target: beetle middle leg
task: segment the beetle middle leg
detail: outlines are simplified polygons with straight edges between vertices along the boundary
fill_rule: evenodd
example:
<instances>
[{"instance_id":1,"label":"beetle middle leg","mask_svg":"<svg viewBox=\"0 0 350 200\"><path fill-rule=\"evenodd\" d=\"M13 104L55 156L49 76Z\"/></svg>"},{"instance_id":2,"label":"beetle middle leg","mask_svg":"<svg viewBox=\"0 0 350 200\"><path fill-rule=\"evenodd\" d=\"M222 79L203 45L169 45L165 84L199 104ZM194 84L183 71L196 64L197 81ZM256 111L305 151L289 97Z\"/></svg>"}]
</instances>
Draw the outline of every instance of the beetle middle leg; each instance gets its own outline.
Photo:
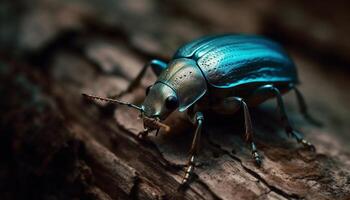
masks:
<instances>
[{"instance_id":1,"label":"beetle middle leg","mask_svg":"<svg viewBox=\"0 0 350 200\"><path fill-rule=\"evenodd\" d=\"M245 140L250 146L252 155L257 165L260 166L262 162L256 146L253 140L253 128L251 119L247 103L241 98L237 97L230 97L226 98L217 104L212 106L212 110L213 108L217 113L226 114L231 114L236 112L240 109L243 109L244 116L245 130Z\"/></svg>"},{"instance_id":2,"label":"beetle middle leg","mask_svg":"<svg viewBox=\"0 0 350 200\"><path fill-rule=\"evenodd\" d=\"M129 85L128 85L127 89L118 94L110 96L110 98L117 98L123 96L123 95L132 91L139 85L142 79L146 73L148 67L151 67L153 72L158 76L161 72L162 71L167 67L167 63L164 62L160 60L154 59L145 64L139 73L134 80L133 79Z\"/></svg>"},{"instance_id":3,"label":"beetle middle leg","mask_svg":"<svg viewBox=\"0 0 350 200\"><path fill-rule=\"evenodd\" d=\"M197 112L194 117L193 120L193 121L196 125L197 126L195 132L191 146L189 153L189 158L187 164L187 168L185 174L181 183L181 185L186 185L188 182L194 170L195 164L195 157L197 156L199 148L199 144L201 133L202 126L204 118L202 113L201 112Z\"/></svg>"},{"instance_id":4,"label":"beetle middle leg","mask_svg":"<svg viewBox=\"0 0 350 200\"><path fill-rule=\"evenodd\" d=\"M245 134L246 140L251 146L251 151L257 165L261 166L261 158L258 152L255 144L253 140L253 129L251 119L248 108L246 102L241 99L242 107L244 112L245 130Z\"/></svg>"},{"instance_id":5,"label":"beetle middle leg","mask_svg":"<svg viewBox=\"0 0 350 200\"><path fill-rule=\"evenodd\" d=\"M293 136L297 141L297 142L301 144L308 149L312 151L315 151L315 147L309 142L302 137L302 135L293 129L290 123L287 115L285 109L282 97L280 92L279 89L272 85L266 85L259 87L255 92L255 98L259 98L259 95L256 94L271 94L275 96L277 100L277 105L279 110L282 123L288 136ZM252 98L253 100L254 98L254 94Z\"/></svg>"},{"instance_id":6,"label":"beetle middle leg","mask_svg":"<svg viewBox=\"0 0 350 200\"><path fill-rule=\"evenodd\" d=\"M257 165L260 166L262 161L261 162L261 157L258 152L255 144L253 140L253 130L252 123L248 107L246 103L243 99L237 97L237 101L238 99L241 103L242 108L244 113L245 131L245 139L251 146L251 152L254 159Z\"/></svg>"}]
</instances>

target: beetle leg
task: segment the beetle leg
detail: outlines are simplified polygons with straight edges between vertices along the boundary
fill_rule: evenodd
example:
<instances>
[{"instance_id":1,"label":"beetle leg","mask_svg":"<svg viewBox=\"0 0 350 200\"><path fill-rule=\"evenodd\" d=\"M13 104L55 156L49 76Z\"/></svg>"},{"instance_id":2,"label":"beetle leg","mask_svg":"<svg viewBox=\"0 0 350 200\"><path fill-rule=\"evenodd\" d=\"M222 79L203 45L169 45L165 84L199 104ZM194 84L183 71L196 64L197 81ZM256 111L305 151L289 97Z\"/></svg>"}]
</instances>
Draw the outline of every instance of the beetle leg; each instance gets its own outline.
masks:
<instances>
[{"instance_id":1,"label":"beetle leg","mask_svg":"<svg viewBox=\"0 0 350 200\"><path fill-rule=\"evenodd\" d=\"M127 89L116 95L113 95L109 97L112 98L117 98L123 96L123 95L132 91L139 85L142 79L146 73L148 67L151 67L153 72L158 76L161 72L163 70L167 67L167 63L164 62L160 60L155 59L145 64L139 73L134 80L133 79L127 88Z\"/></svg>"},{"instance_id":2,"label":"beetle leg","mask_svg":"<svg viewBox=\"0 0 350 200\"><path fill-rule=\"evenodd\" d=\"M231 114L236 112L241 109L243 109L244 114L245 128L245 140L250 146L252 155L257 165L260 166L262 162L261 157L258 152L255 144L253 140L253 129L250 115L249 110L247 104L242 98L236 97L229 97L227 98L226 98L221 102L216 103L215 105L211 106L215 111L215 112L223 114Z\"/></svg>"},{"instance_id":3,"label":"beetle leg","mask_svg":"<svg viewBox=\"0 0 350 200\"><path fill-rule=\"evenodd\" d=\"M296 95L297 99L300 109L300 111L306 120L307 120L313 124L317 126L322 126L322 123L312 117L308 112L307 105L304 98L302 94L297 87L294 86L292 87Z\"/></svg>"},{"instance_id":4,"label":"beetle leg","mask_svg":"<svg viewBox=\"0 0 350 200\"><path fill-rule=\"evenodd\" d=\"M249 112L248 106L247 106L246 102L239 98L237 98L241 101L244 114L245 128L245 139L251 146L251 151L254 159L257 165L260 166L262 162L261 159L261 157L258 152L255 144L253 140L253 128L250 115Z\"/></svg>"},{"instance_id":5,"label":"beetle leg","mask_svg":"<svg viewBox=\"0 0 350 200\"><path fill-rule=\"evenodd\" d=\"M289 136L293 136L297 141L297 142L301 144L308 149L312 151L315 151L315 147L311 143L307 141L302 137L300 133L299 133L293 129L290 123L287 115L285 109L282 97L280 92L277 88L272 85L266 85L261 87L257 90L263 90L270 91L275 95L277 100L277 104L280 114L282 123L285 128L285 130L288 135Z\"/></svg>"},{"instance_id":6,"label":"beetle leg","mask_svg":"<svg viewBox=\"0 0 350 200\"><path fill-rule=\"evenodd\" d=\"M194 170L195 164L195 158L198 152L199 148L199 144L201 133L202 126L204 118L202 113L201 112L197 112L195 115L195 119L197 127L196 128L190 151L189 152L190 155L187 164L187 168L185 174L181 183L181 185L186 185L188 182Z\"/></svg>"}]
</instances>

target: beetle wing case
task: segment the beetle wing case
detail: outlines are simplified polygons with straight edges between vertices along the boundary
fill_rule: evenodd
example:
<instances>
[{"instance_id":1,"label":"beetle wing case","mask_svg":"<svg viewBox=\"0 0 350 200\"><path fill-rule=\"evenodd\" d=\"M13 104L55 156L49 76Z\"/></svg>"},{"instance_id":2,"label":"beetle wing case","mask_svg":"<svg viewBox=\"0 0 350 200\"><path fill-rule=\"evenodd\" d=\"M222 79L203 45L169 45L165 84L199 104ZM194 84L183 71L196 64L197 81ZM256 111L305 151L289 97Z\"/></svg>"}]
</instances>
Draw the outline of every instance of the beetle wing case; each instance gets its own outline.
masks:
<instances>
[{"instance_id":1,"label":"beetle wing case","mask_svg":"<svg viewBox=\"0 0 350 200\"><path fill-rule=\"evenodd\" d=\"M177 95L179 99L179 111L182 112L184 111L199 99L206 93L207 89L207 83L201 71L194 60L185 58L179 58L181 59L176 59L172 61L166 69L159 76L157 81L166 84L174 90Z\"/></svg>"},{"instance_id":2,"label":"beetle wing case","mask_svg":"<svg viewBox=\"0 0 350 200\"><path fill-rule=\"evenodd\" d=\"M186 44L177 51L174 58L186 57L195 60L205 76L209 84L218 88L230 88L241 85L255 83L270 83L274 82L279 83L283 82L290 83L298 83L297 72L294 63L280 46L276 43L270 40L260 36L248 35L237 35L231 34L227 35L207 36Z\"/></svg>"}]
</instances>

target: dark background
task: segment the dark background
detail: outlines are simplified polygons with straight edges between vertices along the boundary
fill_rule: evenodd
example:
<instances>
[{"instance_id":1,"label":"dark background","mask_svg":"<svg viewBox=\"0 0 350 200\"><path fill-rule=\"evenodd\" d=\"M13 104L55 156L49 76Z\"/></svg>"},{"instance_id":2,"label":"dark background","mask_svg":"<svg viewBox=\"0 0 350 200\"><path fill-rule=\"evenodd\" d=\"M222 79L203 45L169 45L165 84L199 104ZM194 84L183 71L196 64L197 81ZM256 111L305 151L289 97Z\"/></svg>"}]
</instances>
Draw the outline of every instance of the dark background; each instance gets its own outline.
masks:
<instances>
[{"instance_id":1,"label":"dark background","mask_svg":"<svg viewBox=\"0 0 350 200\"><path fill-rule=\"evenodd\" d=\"M350 103L349 80L350 66L350 5L345 1L285 1L269 0L265 1L193 0L164 1L148 0L3 0L0 4L0 80L1 108L0 137L0 199L207 199L299 199L350 199L350 192ZM115 94L125 89L129 81L135 77L143 64L153 58L168 60L180 45L202 35L227 32L260 34L280 42L287 50L297 65L301 82L300 89L304 94L312 114L325 124L321 127L310 125L299 114L294 95L289 93L284 97L290 117L296 126L317 147L317 153L307 152L284 134L275 111L275 101L270 101L252 113L257 136L257 145L264 157L264 165L260 168L255 167L248 150L241 137L243 123L239 116L209 121L205 131L199 165L190 188L181 192L175 191L181 178L193 130L181 117L174 116L170 121L177 131L171 135L151 136L147 142L138 141L135 136L142 126L135 113L125 108L116 109L100 105L96 106L82 100L80 94L84 92L105 96ZM142 102L144 88L156 79L150 73L140 88L122 98L138 103Z\"/></svg>"}]
</instances>

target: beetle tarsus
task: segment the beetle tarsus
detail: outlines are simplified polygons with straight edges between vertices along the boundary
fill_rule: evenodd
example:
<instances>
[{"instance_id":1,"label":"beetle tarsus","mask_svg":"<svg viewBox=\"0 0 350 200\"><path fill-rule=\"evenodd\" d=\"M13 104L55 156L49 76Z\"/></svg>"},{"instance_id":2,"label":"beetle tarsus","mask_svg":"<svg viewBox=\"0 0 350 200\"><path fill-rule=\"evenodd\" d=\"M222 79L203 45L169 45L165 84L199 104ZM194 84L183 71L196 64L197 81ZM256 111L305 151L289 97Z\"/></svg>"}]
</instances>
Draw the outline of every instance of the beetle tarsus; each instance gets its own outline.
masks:
<instances>
[{"instance_id":1,"label":"beetle tarsus","mask_svg":"<svg viewBox=\"0 0 350 200\"><path fill-rule=\"evenodd\" d=\"M257 150L256 146L254 142L252 142L251 145L251 149L253 157L255 161L256 165L260 167L262 163L262 160L260 155Z\"/></svg>"},{"instance_id":2,"label":"beetle tarsus","mask_svg":"<svg viewBox=\"0 0 350 200\"><path fill-rule=\"evenodd\" d=\"M309 150L313 152L316 152L316 149L314 145L307 141L308 140L303 139L300 143L306 148Z\"/></svg>"},{"instance_id":3,"label":"beetle tarsus","mask_svg":"<svg viewBox=\"0 0 350 200\"><path fill-rule=\"evenodd\" d=\"M262 161L259 154L256 152L252 155L254 155L256 165L259 167L262 165Z\"/></svg>"},{"instance_id":4,"label":"beetle tarsus","mask_svg":"<svg viewBox=\"0 0 350 200\"><path fill-rule=\"evenodd\" d=\"M189 160L188 163L188 168L187 166L186 171L181 183L181 185L185 185L188 184L189 181L191 177L194 170L195 163L194 162L195 157L196 156L192 155Z\"/></svg>"},{"instance_id":5,"label":"beetle tarsus","mask_svg":"<svg viewBox=\"0 0 350 200\"><path fill-rule=\"evenodd\" d=\"M291 131L291 133L295 139L296 139L298 143L302 144L303 146L304 147L309 150L313 152L317 151L316 150L315 146L313 145L308 141L303 138L300 133L299 133L295 131Z\"/></svg>"}]
</instances>

